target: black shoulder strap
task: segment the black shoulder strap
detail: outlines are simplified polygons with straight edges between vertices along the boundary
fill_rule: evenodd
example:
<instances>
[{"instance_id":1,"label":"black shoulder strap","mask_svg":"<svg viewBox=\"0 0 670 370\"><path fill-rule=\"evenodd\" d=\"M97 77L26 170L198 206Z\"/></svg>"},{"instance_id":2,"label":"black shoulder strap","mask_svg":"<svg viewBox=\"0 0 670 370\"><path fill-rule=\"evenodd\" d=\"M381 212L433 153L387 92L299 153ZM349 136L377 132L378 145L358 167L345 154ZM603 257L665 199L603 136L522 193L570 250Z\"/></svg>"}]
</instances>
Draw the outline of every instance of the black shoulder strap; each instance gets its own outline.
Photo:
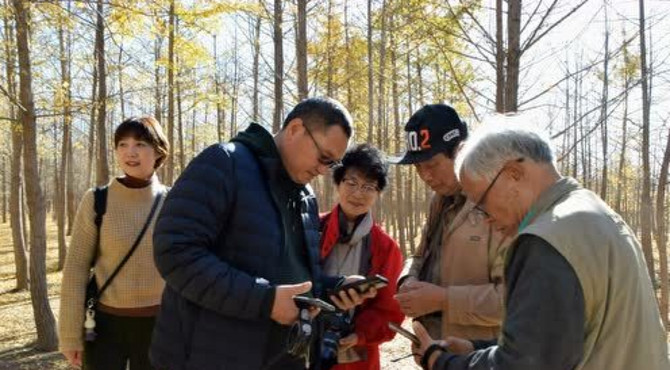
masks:
<instances>
[{"instance_id":1,"label":"black shoulder strap","mask_svg":"<svg viewBox=\"0 0 670 370\"><path fill-rule=\"evenodd\" d=\"M156 210L164 194L165 193L159 193L156 197L153 204L149 214L140 232L131 248L124 258L119 264L107 280L100 289L98 293L98 297L102 296L103 293L121 269L129 259L138 246L146 232L152 220Z\"/></svg>"},{"instance_id":2,"label":"black shoulder strap","mask_svg":"<svg viewBox=\"0 0 670 370\"><path fill-rule=\"evenodd\" d=\"M100 240L100 231L103 217L106 212L107 198L108 190L108 186L106 185L104 186L96 187L94 193L94 201L95 219L94 221L97 229L95 250L92 265L94 265L97 258L99 248Z\"/></svg>"},{"instance_id":3,"label":"black shoulder strap","mask_svg":"<svg viewBox=\"0 0 670 370\"><path fill-rule=\"evenodd\" d=\"M101 225L103 216L106 212L107 196L108 190L108 186L104 185L106 186L96 187L94 194L94 207L96 216L95 221L96 226L99 230Z\"/></svg>"}]
</instances>

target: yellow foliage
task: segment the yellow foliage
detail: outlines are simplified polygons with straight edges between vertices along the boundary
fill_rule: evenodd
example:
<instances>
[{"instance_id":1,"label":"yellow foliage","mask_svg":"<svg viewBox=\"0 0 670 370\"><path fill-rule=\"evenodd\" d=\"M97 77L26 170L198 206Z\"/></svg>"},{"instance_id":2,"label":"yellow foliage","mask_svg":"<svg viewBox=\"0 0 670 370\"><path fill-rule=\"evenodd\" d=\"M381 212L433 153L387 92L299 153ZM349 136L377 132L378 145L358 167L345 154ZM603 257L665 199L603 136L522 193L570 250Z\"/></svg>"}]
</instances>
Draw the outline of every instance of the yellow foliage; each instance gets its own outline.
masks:
<instances>
[{"instance_id":1,"label":"yellow foliage","mask_svg":"<svg viewBox=\"0 0 670 370\"><path fill-rule=\"evenodd\" d=\"M38 13L45 18L49 25L53 25L55 27L61 26L67 31L74 29L75 23L74 18L67 11L65 4L57 3L45 2L43 3L34 3L34 11Z\"/></svg>"},{"instance_id":2,"label":"yellow foliage","mask_svg":"<svg viewBox=\"0 0 670 370\"><path fill-rule=\"evenodd\" d=\"M204 62L211 62L212 57L209 51L199 41L189 40L181 36L175 35L175 52L179 57L179 64L178 68L192 68Z\"/></svg>"}]
</instances>

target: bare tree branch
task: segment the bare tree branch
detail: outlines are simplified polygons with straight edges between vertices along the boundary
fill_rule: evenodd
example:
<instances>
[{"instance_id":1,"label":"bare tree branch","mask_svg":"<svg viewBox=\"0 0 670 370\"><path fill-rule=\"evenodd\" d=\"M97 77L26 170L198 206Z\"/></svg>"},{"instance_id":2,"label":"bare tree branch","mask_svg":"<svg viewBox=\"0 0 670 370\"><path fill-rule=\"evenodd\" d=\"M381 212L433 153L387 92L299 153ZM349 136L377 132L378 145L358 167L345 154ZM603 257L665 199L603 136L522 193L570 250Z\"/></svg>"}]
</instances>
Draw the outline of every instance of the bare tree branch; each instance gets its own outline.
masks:
<instances>
[{"instance_id":1,"label":"bare tree branch","mask_svg":"<svg viewBox=\"0 0 670 370\"><path fill-rule=\"evenodd\" d=\"M534 29L532 34L520 49L520 53L522 54L545 36L553 29L574 13L585 4L590 0L582 0L581 2L558 20L552 24L543 32L538 35L539 30L543 24L546 17L550 11L547 12L538 26Z\"/></svg>"},{"instance_id":2,"label":"bare tree branch","mask_svg":"<svg viewBox=\"0 0 670 370\"><path fill-rule=\"evenodd\" d=\"M463 10L473 21L484 35L487 40L490 44L495 45L495 41L488 31L480 24L476 17L471 13L467 7L468 6L463 6ZM454 17L456 17L451 6L448 1L444 2L446 3L450 11ZM462 0L460 2L462 6Z\"/></svg>"},{"instance_id":3,"label":"bare tree branch","mask_svg":"<svg viewBox=\"0 0 670 370\"><path fill-rule=\"evenodd\" d=\"M468 32L464 29L459 21L457 21L458 26L461 31L462 35L459 35L452 32L433 22L430 22L430 25L438 29L446 34L457 38L469 44L475 48L479 53L482 57L477 57L459 52L463 56L479 61L487 63L494 66L493 62L488 57L487 52L490 56L494 55L491 51L481 47L478 43L473 40L468 36Z\"/></svg>"},{"instance_id":4,"label":"bare tree branch","mask_svg":"<svg viewBox=\"0 0 670 370\"><path fill-rule=\"evenodd\" d=\"M535 16L537 13L537 12L542 4L542 1L538 1L536 6L533 11L529 17L527 21L522 27L520 31L521 34L523 34L527 26L529 26L532 20ZM553 8L553 3L552 6Z\"/></svg>"},{"instance_id":5,"label":"bare tree branch","mask_svg":"<svg viewBox=\"0 0 670 370\"><path fill-rule=\"evenodd\" d=\"M557 138L563 135L568 131L572 129L576 123L595 111L601 109L601 105L600 104L587 111L573 121L573 123L567 126L562 130L555 134L551 138L552 140ZM611 103L616 102L617 104L611 111L608 115L608 117L615 111L617 106L621 103L621 98L626 92L631 90L636 87L642 82L639 79L638 81L630 85L628 89L621 92L616 96L608 100L608 104ZM580 142L575 142L571 148L564 154L564 156L572 150ZM593 132L599 125L595 125L593 129L589 133ZM564 158L562 156L559 161ZM632 121L629 122L633 123Z\"/></svg>"},{"instance_id":6,"label":"bare tree branch","mask_svg":"<svg viewBox=\"0 0 670 370\"><path fill-rule=\"evenodd\" d=\"M477 114L472 102L464 90L464 85L457 74L449 56L444 50L440 49L441 53L442 53L446 60L453 78L456 83L459 90L469 107L476 120L479 122L481 120ZM436 39L435 35L431 33L430 35L434 40L435 42L439 44Z\"/></svg>"},{"instance_id":7,"label":"bare tree branch","mask_svg":"<svg viewBox=\"0 0 670 370\"><path fill-rule=\"evenodd\" d=\"M25 112L26 110L16 98L17 97L13 97L4 87L5 86L0 85L0 92L1 92L9 99L10 103L16 106Z\"/></svg>"},{"instance_id":8,"label":"bare tree branch","mask_svg":"<svg viewBox=\"0 0 670 370\"><path fill-rule=\"evenodd\" d=\"M588 70L601 63L604 59L599 59L584 67L574 72L569 74L558 80L547 88L543 90L537 94L519 103L520 107L537 99L549 92L554 88L567 79L575 75ZM638 36L634 35L628 39L623 42L621 46L611 53L610 53L609 57L610 59L614 58L619 55L627 45L631 43Z\"/></svg>"}]
</instances>

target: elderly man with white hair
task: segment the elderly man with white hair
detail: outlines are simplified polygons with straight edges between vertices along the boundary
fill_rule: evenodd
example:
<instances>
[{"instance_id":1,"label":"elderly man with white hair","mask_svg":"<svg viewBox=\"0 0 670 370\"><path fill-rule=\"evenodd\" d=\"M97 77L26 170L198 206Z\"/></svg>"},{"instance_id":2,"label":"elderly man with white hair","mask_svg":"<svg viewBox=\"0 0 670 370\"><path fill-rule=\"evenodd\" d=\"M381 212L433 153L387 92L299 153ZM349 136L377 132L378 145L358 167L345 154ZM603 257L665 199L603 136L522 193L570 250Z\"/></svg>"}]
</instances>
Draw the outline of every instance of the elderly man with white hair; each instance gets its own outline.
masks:
<instances>
[{"instance_id":1,"label":"elderly man with white hair","mask_svg":"<svg viewBox=\"0 0 670 370\"><path fill-rule=\"evenodd\" d=\"M539 132L517 123L519 118L500 117L495 124L482 127L464 147L457 160L456 169L467 196L499 231L516 238L509 250L505 268L506 291L505 314L501 335L496 343L473 342L451 337L439 342L434 342L419 323L414 323L414 329L422 343L418 350L423 368L444 370L465 369L473 370L534 369L548 370L559 369L627 370L631 369L662 370L670 369L666 339L653 290L639 242L627 224L594 193L581 187L576 180L563 176L558 172L549 140Z\"/></svg>"}]
</instances>

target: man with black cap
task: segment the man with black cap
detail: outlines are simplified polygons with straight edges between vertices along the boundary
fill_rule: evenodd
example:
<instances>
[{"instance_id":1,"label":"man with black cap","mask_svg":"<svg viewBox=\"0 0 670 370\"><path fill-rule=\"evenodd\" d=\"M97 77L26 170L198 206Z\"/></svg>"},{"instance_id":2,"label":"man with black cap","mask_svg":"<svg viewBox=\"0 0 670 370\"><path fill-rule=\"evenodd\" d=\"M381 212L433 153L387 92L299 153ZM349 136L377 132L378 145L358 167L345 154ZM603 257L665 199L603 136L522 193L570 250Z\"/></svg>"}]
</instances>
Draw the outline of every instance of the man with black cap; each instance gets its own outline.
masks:
<instances>
[{"instance_id":1,"label":"man with black cap","mask_svg":"<svg viewBox=\"0 0 670 370\"><path fill-rule=\"evenodd\" d=\"M425 106L413 114L405 126L407 138L407 151L403 156L391 161L400 164L413 164L422 180L435 191L417 253L408 260L399 281L397 299L404 314L417 319L424 325L433 338L442 338L448 335L475 340L488 340L496 338L499 332L502 318L503 265L506 246L501 235L492 229L481 212L474 209L474 204L467 202L455 174L454 165L455 156L468 135L468 128L453 108L444 104L433 104Z\"/></svg>"}]
</instances>

